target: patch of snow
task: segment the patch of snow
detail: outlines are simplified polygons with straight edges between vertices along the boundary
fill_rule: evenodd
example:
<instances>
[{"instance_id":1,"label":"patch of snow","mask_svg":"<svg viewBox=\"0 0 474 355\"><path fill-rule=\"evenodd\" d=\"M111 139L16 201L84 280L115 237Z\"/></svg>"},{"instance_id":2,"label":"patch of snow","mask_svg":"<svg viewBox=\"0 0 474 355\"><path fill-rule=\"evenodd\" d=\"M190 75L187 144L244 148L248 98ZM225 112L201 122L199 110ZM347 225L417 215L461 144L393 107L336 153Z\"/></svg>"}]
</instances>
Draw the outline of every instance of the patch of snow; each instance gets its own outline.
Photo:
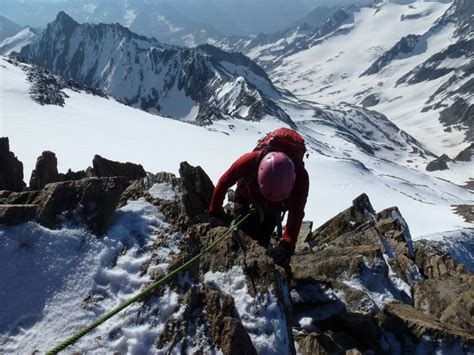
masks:
<instances>
[{"instance_id":1,"label":"patch of snow","mask_svg":"<svg viewBox=\"0 0 474 355\"><path fill-rule=\"evenodd\" d=\"M174 186L170 183L155 183L148 191L153 198L157 198L170 201L176 201L182 199L182 192L179 186Z\"/></svg>"},{"instance_id":2,"label":"patch of snow","mask_svg":"<svg viewBox=\"0 0 474 355\"><path fill-rule=\"evenodd\" d=\"M255 298L249 295L247 284L246 277L241 266L236 266L225 272L207 272L204 276L204 282L213 285L223 292L233 296L237 312L242 323L246 329L256 349L259 354L281 354L288 353L290 341L289 342L287 325L283 309L281 309L273 290L269 289L267 293L263 294L258 294Z\"/></svg>"},{"instance_id":3,"label":"patch of snow","mask_svg":"<svg viewBox=\"0 0 474 355\"><path fill-rule=\"evenodd\" d=\"M0 323L0 341L3 351L10 353L20 353L45 352L103 314L125 301L150 281L149 276L142 273L142 266L146 262L157 231L168 226L156 207L141 199L129 203L117 211L112 225L103 237L97 238L80 227L64 226L57 230L49 230L33 222L11 227L0 226L0 236L2 243L0 250L1 283L0 300L3 305ZM166 320L178 308L179 296L168 288L164 291L163 296L151 302L144 322L141 305L134 304L82 339L67 350L83 352L101 351L137 354L148 353L154 349L154 343ZM15 303L10 301L15 294Z\"/></svg>"},{"instance_id":4,"label":"patch of snow","mask_svg":"<svg viewBox=\"0 0 474 355\"><path fill-rule=\"evenodd\" d=\"M313 319L310 317L304 317L299 320L299 325L304 329L310 332L315 332L319 329L313 324Z\"/></svg>"}]
</instances>

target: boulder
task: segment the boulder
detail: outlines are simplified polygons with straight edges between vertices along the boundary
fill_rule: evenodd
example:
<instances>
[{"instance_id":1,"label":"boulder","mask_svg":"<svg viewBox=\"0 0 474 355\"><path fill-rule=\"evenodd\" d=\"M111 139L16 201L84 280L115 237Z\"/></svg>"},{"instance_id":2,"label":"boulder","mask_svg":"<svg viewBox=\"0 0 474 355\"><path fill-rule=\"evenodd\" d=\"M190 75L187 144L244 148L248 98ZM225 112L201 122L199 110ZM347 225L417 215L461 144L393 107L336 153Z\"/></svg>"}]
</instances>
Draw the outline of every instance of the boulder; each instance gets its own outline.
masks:
<instances>
[{"instance_id":1,"label":"boulder","mask_svg":"<svg viewBox=\"0 0 474 355\"><path fill-rule=\"evenodd\" d=\"M424 240L415 242L415 261L422 274L429 279L437 279L439 280L444 279L450 276L457 277L461 275L469 275L469 272L465 266L457 263L451 258L449 254L445 252L435 244Z\"/></svg>"},{"instance_id":2,"label":"boulder","mask_svg":"<svg viewBox=\"0 0 474 355\"><path fill-rule=\"evenodd\" d=\"M95 155L93 159L93 171L95 176L100 177L113 177L120 176L128 178L130 180L135 180L146 177L146 173L142 165L131 163L129 162L123 163L109 160L104 158L99 155Z\"/></svg>"},{"instance_id":3,"label":"boulder","mask_svg":"<svg viewBox=\"0 0 474 355\"><path fill-rule=\"evenodd\" d=\"M348 278L359 275L367 268L367 264L384 264L382 252L380 245L358 245L360 246L344 247L329 246L322 250L317 252L304 252L295 254L291 259L291 265L293 273L293 277L297 280L317 276L324 276L331 279L340 279L344 276Z\"/></svg>"},{"instance_id":4,"label":"boulder","mask_svg":"<svg viewBox=\"0 0 474 355\"><path fill-rule=\"evenodd\" d=\"M424 280L416 285L414 294L415 308L420 310L435 317L444 323L448 323L456 326L471 334L474 334L474 325L473 321L474 313L474 276L470 275L466 275L463 277L457 278L451 277L441 280Z\"/></svg>"},{"instance_id":5,"label":"boulder","mask_svg":"<svg viewBox=\"0 0 474 355\"><path fill-rule=\"evenodd\" d=\"M70 220L84 223L93 234L102 235L106 230L112 219L113 214L119 202L121 194L128 184L127 179L122 177L116 177L114 178L87 178L82 180L61 182L48 184L40 191L35 200L34 203L38 205L38 221L43 225L49 228L54 228L61 222L65 220Z\"/></svg>"},{"instance_id":6,"label":"boulder","mask_svg":"<svg viewBox=\"0 0 474 355\"><path fill-rule=\"evenodd\" d=\"M39 193L39 191L24 191L22 192L9 192L8 195L5 194L6 197L2 198L0 198L0 203L7 204L33 204L36 198Z\"/></svg>"},{"instance_id":7,"label":"boulder","mask_svg":"<svg viewBox=\"0 0 474 355\"><path fill-rule=\"evenodd\" d=\"M442 322L434 317L410 306L399 302L393 302L386 305L379 317L379 322L382 327L393 334L401 344L408 346L413 343L418 343L425 339L436 341L441 339L448 340L459 340L462 344L469 345L474 345L474 335L451 324Z\"/></svg>"},{"instance_id":8,"label":"boulder","mask_svg":"<svg viewBox=\"0 0 474 355\"><path fill-rule=\"evenodd\" d=\"M362 194L352 201L352 206L331 219L315 230L312 234L311 238L307 242L312 246L316 244L327 243L345 233L353 230L374 216L375 212L366 194Z\"/></svg>"},{"instance_id":9,"label":"boulder","mask_svg":"<svg viewBox=\"0 0 474 355\"><path fill-rule=\"evenodd\" d=\"M300 252L309 249L309 245L308 241L311 239L313 222L311 221L303 221L298 237L296 244L295 249L296 252Z\"/></svg>"},{"instance_id":10,"label":"boulder","mask_svg":"<svg viewBox=\"0 0 474 355\"><path fill-rule=\"evenodd\" d=\"M44 151L38 159L37 158L36 166L32 173L29 186L31 190L38 190L42 189L45 185L52 182L56 182L60 181L60 177L58 173L57 164L57 159L54 153L49 151Z\"/></svg>"},{"instance_id":11,"label":"boulder","mask_svg":"<svg viewBox=\"0 0 474 355\"><path fill-rule=\"evenodd\" d=\"M209 207L214 189L214 186L211 180L200 166L194 167L186 162L181 162L179 170L183 192L183 202L186 212L191 219L194 219L200 215L206 213Z\"/></svg>"},{"instance_id":12,"label":"boulder","mask_svg":"<svg viewBox=\"0 0 474 355\"><path fill-rule=\"evenodd\" d=\"M22 162L18 160L16 156L10 151L9 144L9 139L6 137L2 137L0 140L0 190L17 191L21 191L25 189L25 184L23 180L23 166Z\"/></svg>"},{"instance_id":13,"label":"boulder","mask_svg":"<svg viewBox=\"0 0 474 355\"><path fill-rule=\"evenodd\" d=\"M436 244L430 241L421 240L416 242L416 261L420 269L427 279L417 284L414 290L414 295L415 307L420 310L435 317L443 322L449 323L474 334L474 326L472 319L474 312L474 277L465 266L454 261L449 254L445 252Z\"/></svg>"},{"instance_id":14,"label":"boulder","mask_svg":"<svg viewBox=\"0 0 474 355\"><path fill-rule=\"evenodd\" d=\"M36 205L24 204L26 205L11 205L5 204L0 206L0 224L13 225L19 224L35 218L36 214Z\"/></svg>"}]
</instances>

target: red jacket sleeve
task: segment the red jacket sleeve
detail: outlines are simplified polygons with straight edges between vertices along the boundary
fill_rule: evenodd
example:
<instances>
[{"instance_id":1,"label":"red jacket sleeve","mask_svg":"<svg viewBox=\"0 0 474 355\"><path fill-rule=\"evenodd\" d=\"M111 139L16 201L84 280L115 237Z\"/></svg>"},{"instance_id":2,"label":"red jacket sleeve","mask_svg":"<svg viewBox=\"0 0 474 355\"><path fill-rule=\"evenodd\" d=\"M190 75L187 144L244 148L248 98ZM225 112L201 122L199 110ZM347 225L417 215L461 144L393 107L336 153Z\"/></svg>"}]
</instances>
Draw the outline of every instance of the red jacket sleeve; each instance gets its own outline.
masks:
<instances>
[{"instance_id":1,"label":"red jacket sleeve","mask_svg":"<svg viewBox=\"0 0 474 355\"><path fill-rule=\"evenodd\" d=\"M306 170L303 166L298 174L295 182L295 186L292 192L289 207L287 224L286 224L284 233L282 239L292 245L295 245L297 240L303 219L305 214L304 211L309 190L309 177Z\"/></svg>"},{"instance_id":2,"label":"red jacket sleeve","mask_svg":"<svg viewBox=\"0 0 474 355\"><path fill-rule=\"evenodd\" d=\"M209 209L209 213L217 213L221 212L223 208L222 206L227 190L242 178L251 174L257 170L257 163L259 152L251 152L243 155L233 163L229 169L221 176L214 190Z\"/></svg>"}]
</instances>

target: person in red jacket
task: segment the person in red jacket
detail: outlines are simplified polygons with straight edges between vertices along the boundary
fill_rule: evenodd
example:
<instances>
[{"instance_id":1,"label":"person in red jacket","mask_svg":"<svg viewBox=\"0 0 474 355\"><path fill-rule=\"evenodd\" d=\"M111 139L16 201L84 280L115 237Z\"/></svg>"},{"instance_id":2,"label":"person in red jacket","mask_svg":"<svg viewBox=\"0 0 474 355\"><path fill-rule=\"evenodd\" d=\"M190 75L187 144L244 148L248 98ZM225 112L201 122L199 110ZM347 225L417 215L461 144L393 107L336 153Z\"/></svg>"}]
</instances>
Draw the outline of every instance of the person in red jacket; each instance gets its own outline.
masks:
<instances>
[{"instance_id":1,"label":"person in red jacket","mask_svg":"<svg viewBox=\"0 0 474 355\"><path fill-rule=\"evenodd\" d=\"M255 206L260 213L255 213L248 218L240 228L263 246L268 247L273 230L281 221L281 212L288 209L288 220L279 245L268 250L268 254L274 259L275 263L284 266L288 264L293 253L302 222L309 189L309 177L302 161L296 161L286 154L278 151L255 151L245 154L235 161L219 180L213 193L208 213L216 218L224 216L224 210L222 206L226 193L230 187L237 183L234 211L235 215L245 215L249 210L251 205ZM299 136L295 131L287 130Z\"/></svg>"}]
</instances>

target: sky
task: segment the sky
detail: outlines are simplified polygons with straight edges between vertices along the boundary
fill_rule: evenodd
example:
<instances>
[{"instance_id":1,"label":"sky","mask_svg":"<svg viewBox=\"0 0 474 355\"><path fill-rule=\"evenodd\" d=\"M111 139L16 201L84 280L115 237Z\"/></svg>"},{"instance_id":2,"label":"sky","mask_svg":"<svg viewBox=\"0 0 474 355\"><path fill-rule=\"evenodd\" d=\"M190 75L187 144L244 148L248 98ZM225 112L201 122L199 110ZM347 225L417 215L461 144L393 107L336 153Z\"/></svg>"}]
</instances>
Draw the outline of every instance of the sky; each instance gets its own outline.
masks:
<instances>
[{"instance_id":1,"label":"sky","mask_svg":"<svg viewBox=\"0 0 474 355\"><path fill-rule=\"evenodd\" d=\"M75 12L79 18L84 15L84 5L101 1L115 8L123 7L125 3L138 3L147 2L159 5L165 3L167 7L165 11L171 8L174 15L181 15L192 21L208 25L225 35L247 35L261 33L270 33L284 29L308 14L312 10L319 6L335 6L343 4L355 3L356 0L225 0L1 0L0 14L22 26L28 25L36 27L43 27L54 19L56 14L61 10ZM359 0L358 3L365 3L372 2L372 0Z\"/></svg>"}]
</instances>

